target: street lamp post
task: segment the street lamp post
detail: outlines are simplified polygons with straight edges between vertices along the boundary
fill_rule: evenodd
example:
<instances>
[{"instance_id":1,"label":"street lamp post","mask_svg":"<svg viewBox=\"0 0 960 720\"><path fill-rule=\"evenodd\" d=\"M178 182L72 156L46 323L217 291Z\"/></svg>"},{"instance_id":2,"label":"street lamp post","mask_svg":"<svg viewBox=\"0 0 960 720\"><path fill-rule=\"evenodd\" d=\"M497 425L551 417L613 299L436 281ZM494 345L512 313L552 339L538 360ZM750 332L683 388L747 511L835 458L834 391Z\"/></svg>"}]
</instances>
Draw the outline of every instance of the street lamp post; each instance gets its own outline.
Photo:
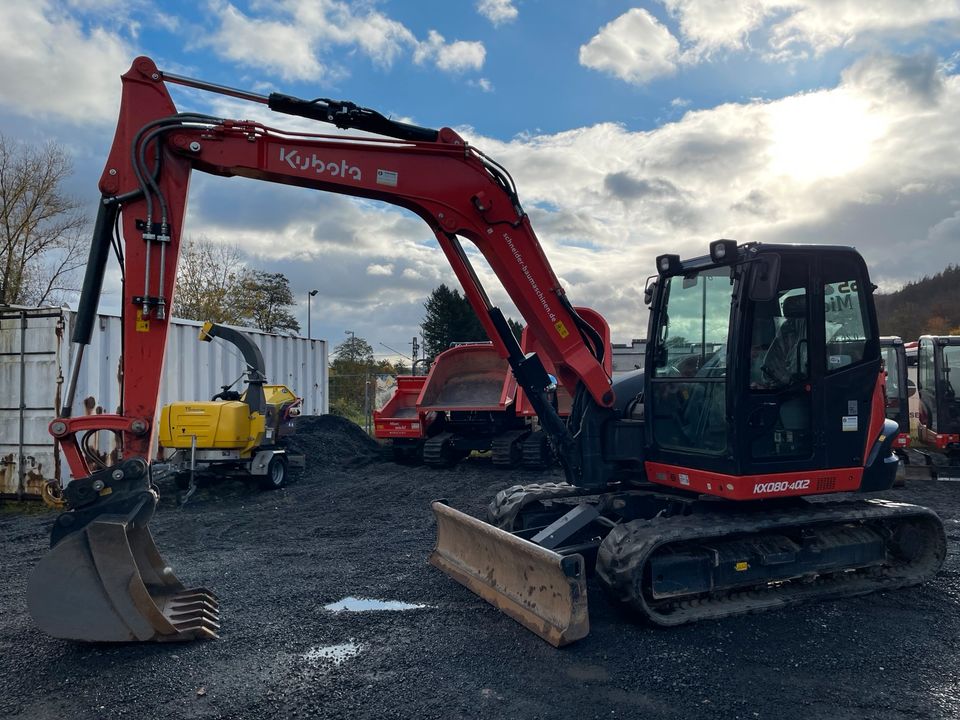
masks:
<instances>
[{"instance_id":1,"label":"street lamp post","mask_svg":"<svg viewBox=\"0 0 960 720\"><path fill-rule=\"evenodd\" d=\"M307 296L308 306L308 312L307 335L307 339L312 339L311 324L311 298L317 294L318 290L315 289L308 292L308 298Z\"/></svg>"}]
</instances>

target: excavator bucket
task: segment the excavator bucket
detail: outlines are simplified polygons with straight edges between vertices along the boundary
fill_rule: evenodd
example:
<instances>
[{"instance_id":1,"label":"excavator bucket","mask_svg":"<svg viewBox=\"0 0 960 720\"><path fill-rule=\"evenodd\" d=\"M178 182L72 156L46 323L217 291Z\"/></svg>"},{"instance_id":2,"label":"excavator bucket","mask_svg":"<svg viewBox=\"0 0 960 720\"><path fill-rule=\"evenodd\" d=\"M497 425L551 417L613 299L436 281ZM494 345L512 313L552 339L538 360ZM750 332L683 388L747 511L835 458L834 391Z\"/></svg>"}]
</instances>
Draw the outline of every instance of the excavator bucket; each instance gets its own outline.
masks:
<instances>
[{"instance_id":1,"label":"excavator bucket","mask_svg":"<svg viewBox=\"0 0 960 720\"><path fill-rule=\"evenodd\" d=\"M127 514L101 514L82 528L64 535L39 562L28 581L27 592L28 608L39 629L52 636L70 640L100 642L150 641L179 641L216 638L219 627L217 598L205 588L187 589L177 579L158 551L146 523L153 511L154 499L146 497Z\"/></svg>"},{"instance_id":2,"label":"excavator bucket","mask_svg":"<svg viewBox=\"0 0 960 720\"><path fill-rule=\"evenodd\" d=\"M583 557L577 554L563 556L455 510L440 501L432 503L437 525L437 538L435 547L429 558L430 563L556 647L566 645L586 636L589 631L589 622Z\"/></svg>"}]
</instances>

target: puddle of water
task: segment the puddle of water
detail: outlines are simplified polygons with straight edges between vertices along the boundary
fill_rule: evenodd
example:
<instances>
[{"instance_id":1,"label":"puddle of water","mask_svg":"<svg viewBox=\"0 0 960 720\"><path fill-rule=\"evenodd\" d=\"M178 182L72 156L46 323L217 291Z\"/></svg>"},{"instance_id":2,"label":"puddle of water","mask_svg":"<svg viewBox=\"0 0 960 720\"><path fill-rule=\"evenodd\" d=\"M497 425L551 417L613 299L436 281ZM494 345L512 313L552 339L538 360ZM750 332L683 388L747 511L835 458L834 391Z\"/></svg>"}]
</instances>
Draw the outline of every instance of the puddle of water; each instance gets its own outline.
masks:
<instances>
[{"instance_id":1,"label":"puddle of water","mask_svg":"<svg viewBox=\"0 0 960 720\"><path fill-rule=\"evenodd\" d=\"M312 664L321 664L325 661L329 661L336 665L340 665L346 660L357 655L361 651L362 646L353 642L349 642L342 644L317 647L311 649L303 655L303 658Z\"/></svg>"},{"instance_id":2,"label":"puddle of water","mask_svg":"<svg viewBox=\"0 0 960 720\"><path fill-rule=\"evenodd\" d=\"M365 598L347 597L337 602L326 605L323 608L332 612L339 612L343 611L350 612L387 611L403 611L423 608L427 606L423 604L414 604L397 601L389 601Z\"/></svg>"}]
</instances>

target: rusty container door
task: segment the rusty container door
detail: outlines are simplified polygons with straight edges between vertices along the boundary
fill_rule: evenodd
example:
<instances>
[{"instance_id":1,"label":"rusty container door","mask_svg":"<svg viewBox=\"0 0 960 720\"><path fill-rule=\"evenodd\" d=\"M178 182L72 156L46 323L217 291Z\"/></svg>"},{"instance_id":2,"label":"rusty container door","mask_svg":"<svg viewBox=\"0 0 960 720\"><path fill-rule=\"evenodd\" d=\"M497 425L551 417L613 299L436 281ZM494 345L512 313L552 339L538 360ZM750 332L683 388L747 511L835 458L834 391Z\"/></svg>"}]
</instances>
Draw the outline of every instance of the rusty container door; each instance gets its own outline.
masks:
<instances>
[{"instance_id":1,"label":"rusty container door","mask_svg":"<svg viewBox=\"0 0 960 720\"><path fill-rule=\"evenodd\" d=\"M0 496L19 499L36 499L41 497L41 489L48 480L58 479L60 472L58 451L47 429L48 424L55 415L63 383L62 361L64 322L64 311L59 308L20 308L11 306L0 309Z\"/></svg>"}]
</instances>

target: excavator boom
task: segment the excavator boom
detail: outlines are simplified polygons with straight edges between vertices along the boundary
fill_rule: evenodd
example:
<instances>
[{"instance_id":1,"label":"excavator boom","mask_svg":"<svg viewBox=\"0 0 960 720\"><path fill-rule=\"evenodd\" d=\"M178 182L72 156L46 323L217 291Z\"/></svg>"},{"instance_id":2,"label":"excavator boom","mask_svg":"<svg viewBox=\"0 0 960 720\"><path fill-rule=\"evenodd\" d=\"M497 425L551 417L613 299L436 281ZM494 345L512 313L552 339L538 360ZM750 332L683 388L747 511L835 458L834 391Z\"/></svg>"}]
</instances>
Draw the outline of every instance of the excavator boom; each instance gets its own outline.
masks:
<instances>
[{"instance_id":1,"label":"excavator boom","mask_svg":"<svg viewBox=\"0 0 960 720\"><path fill-rule=\"evenodd\" d=\"M146 526L158 500L148 472L156 433L155 418L190 177L193 170L226 177L238 176L385 201L412 211L428 223L497 351L507 359L544 425L554 434L572 479L592 470L544 393L550 381L538 356L522 353L502 314L490 301L460 242L463 237L477 246L530 326L564 386L600 409L612 405L611 381L603 363L604 344L598 332L573 309L543 253L507 172L448 128L437 130L399 123L347 101L306 101L277 93L266 97L161 72L149 58L139 57L122 77L122 99L114 142L100 181L101 199L72 341L79 347L62 411L49 427L67 459L72 478L65 490L67 509L55 522L51 549L32 576L28 604L40 628L53 635L77 640L157 640L215 636L218 626L216 597L207 590L186 591L157 551ZM72 418L71 410L84 348L90 341L110 250L120 257L123 275L121 404L119 413ZM346 136L287 132L257 122L178 112L165 83L169 81L265 104L275 111L309 118L364 133ZM89 439L104 431L115 433L123 464L107 467L88 447ZM74 594L63 593L65 578L71 578Z\"/></svg>"}]
</instances>

